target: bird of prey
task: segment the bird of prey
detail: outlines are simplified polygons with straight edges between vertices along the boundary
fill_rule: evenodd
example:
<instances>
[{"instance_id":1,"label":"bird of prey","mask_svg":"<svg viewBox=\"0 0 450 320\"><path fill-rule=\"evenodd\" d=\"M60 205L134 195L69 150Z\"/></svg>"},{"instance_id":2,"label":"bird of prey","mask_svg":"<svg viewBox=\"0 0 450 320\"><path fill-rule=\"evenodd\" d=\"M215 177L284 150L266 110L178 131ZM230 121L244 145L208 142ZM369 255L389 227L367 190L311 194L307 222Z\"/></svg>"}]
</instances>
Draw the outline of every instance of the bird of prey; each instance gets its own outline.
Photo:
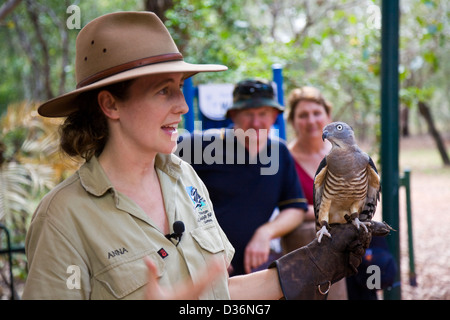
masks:
<instances>
[{"instance_id":1,"label":"bird of prey","mask_svg":"<svg viewBox=\"0 0 450 320\"><path fill-rule=\"evenodd\" d=\"M324 235L331 238L328 228L333 224L342 224L351 221L359 230L360 226L367 232L366 225L370 225L380 196L380 178L374 163L370 156L361 150L356 143L353 129L347 124L343 122L333 122L324 127L322 138L331 142L332 148L328 155L324 157L317 170L314 180L314 208L318 241L320 242Z\"/></svg>"}]
</instances>

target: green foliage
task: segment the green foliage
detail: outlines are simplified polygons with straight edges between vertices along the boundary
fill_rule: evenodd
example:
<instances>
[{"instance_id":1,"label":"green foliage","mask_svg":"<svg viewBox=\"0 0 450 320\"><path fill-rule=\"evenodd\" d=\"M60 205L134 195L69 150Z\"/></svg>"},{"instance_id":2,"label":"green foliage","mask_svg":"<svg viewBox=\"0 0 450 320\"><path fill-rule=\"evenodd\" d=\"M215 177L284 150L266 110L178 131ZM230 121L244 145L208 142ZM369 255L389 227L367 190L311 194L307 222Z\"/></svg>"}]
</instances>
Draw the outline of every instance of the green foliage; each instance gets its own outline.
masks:
<instances>
[{"instance_id":1,"label":"green foliage","mask_svg":"<svg viewBox=\"0 0 450 320\"><path fill-rule=\"evenodd\" d=\"M227 1L224 7L221 1L185 1L175 1L175 7L168 12L167 25L171 28L181 21L191 20L188 31L184 28L183 36L177 39L181 45L185 56L193 62L221 63L229 66L229 71L218 74L201 74L195 77L194 82L235 82L245 77L271 77L270 66L275 63L282 63L286 94L295 87L308 84L319 87L334 104L334 118L352 123L362 139L375 136L379 129L380 101L380 50L381 31L377 25L377 7L381 2L323 1L267 1L259 0L247 1L244 6L241 1ZM417 94L406 99L405 104L414 107L419 96L432 100L433 111L444 116L439 119L444 126L449 122L448 85L448 65L449 5L441 1L430 1L410 0L401 2L402 9L400 43L400 82L402 103L406 92ZM173 27L172 32L177 34L177 29Z\"/></svg>"},{"instance_id":2,"label":"green foliage","mask_svg":"<svg viewBox=\"0 0 450 320\"><path fill-rule=\"evenodd\" d=\"M59 182L74 170L76 166L59 155L57 128L60 120L46 119L38 116L35 110L36 104L25 102L24 103L12 104L8 106L7 111L0 119L0 222L8 228L11 238L11 242L14 247L23 247L25 240L25 236L31 220L32 214L43 196ZM23 256L14 255L14 276L22 279L26 278L26 262ZM4 255L0 259L0 269L3 274L3 268L6 264ZM0 248L6 248L3 232L0 241Z\"/></svg>"},{"instance_id":3,"label":"green foliage","mask_svg":"<svg viewBox=\"0 0 450 320\"><path fill-rule=\"evenodd\" d=\"M258 77L271 78L271 64L282 63L286 94L295 87L307 84L319 87L334 104L335 118L349 122L362 130L360 135L368 137L372 135L372 127L379 121L380 29L377 25L380 1L354 1L332 0L327 1L263 0L226 0L172 0L172 7L165 11L165 22L186 60L195 63L220 63L228 66L228 72L199 74L194 79L194 83L217 82L235 82L245 77ZM43 74L46 66L45 59L49 59L51 95L55 95L72 90L75 86L74 71L74 45L78 30L69 30L65 25L69 1L49 0L42 2L24 0L0 25L0 40L8 45L1 47L3 80L0 84L0 114L10 102L23 100L46 100ZM427 91L433 87L432 105L442 106L438 112L448 107L448 80L444 73L448 68L449 4L444 1L406 0L401 2L400 75L402 98L406 105L413 107L415 99L405 96L405 92L413 92L409 87ZM92 1L84 0L73 3L79 6L81 11L81 26L102 14L119 10L142 10L146 1ZM32 24L32 11L38 16L39 30ZM46 51L39 39L39 34L44 39Z\"/></svg>"},{"instance_id":4,"label":"green foliage","mask_svg":"<svg viewBox=\"0 0 450 320\"><path fill-rule=\"evenodd\" d=\"M41 198L46 193L75 169L77 165L65 159L59 154L57 128L61 120L47 119L39 117L35 111L36 105L32 103L11 104L0 121L0 221L10 229L15 243L23 243L32 214Z\"/></svg>"},{"instance_id":5,"label":"green foliage","mask_svg":"<svg viewBox=\"0 0 450 320\"><path fill-rule=\"evenodd\" d=\"M80 12L81 27L100 15L120 10L139 10L143 8L141 0L125 1L112 0L108 1L72 1L51 0L39 1L23 0L0 24L0 40L2 44L0 47L2 79L0 83L0 115L5 112L8 104L25 100L36 101L45 100L60 94L73 90L75 86L75 69L74 65L75 53L75 40L79 30L67 28L66 21L72 15L66 11L69 5L74 4L79 6ZM46 80L49 84L47 87Z\"/></svg>"},{"instance_id":6,"label":"green foliage","mask_svg":"<svg viewBox=\"0 0 450 320\"><path fill-rule=\"evenodd\" d=\"M41 158L37 155L48 147L43 141L48 140L42 133L44 129L37 124L40 123L30 116L30 104L12 104L1 121L0 140L2 144L2 162L0 166L0 221L4 222L7 227L13 226L14 235L22 235L22 241L35 205L34 201L40 198L44 192L48 191L54 185L51 178L53 174L50 167L47 163L37 163L29 160L35 158ZM40 139L40 144L33 143Z\"/></svg>"},{"instance_id":7,"label":"green foliage","mask_svg":"<svg viewBox=\"0 0 450 320\"><path fill-rule=\"evenodd\" d=\"M184 55L193 62L202 63L208 62L223 63L229 67L229 71L219 74L202 74L195 77L196 82L214 81L235 82L244 77L260 77L271 78L271 64L282 63L284 70L285 88L287 92L295 87L308 84L320 87L335 105L337 115L343 119L353 123L354 117L348 110L357 111L356 118L377 109L378 94L379 50L379 30L367 28L364 6L348 5L339 0L309 5L311 18L305 17L304 3L299 2L263 1L247 1L244 7L241 1L227 1L225 7L221 1L190 1L186 0L177 2L173 9L167 12L167 25L175 34L179 25L185 25L186 16L191 20L189 37L177 38L177 43L184 48ZM294 24L306 24L305 19L311 19L310 24L299 27ZM289 30L288 24L292 24Z\"/></svg>"}]
</instances>

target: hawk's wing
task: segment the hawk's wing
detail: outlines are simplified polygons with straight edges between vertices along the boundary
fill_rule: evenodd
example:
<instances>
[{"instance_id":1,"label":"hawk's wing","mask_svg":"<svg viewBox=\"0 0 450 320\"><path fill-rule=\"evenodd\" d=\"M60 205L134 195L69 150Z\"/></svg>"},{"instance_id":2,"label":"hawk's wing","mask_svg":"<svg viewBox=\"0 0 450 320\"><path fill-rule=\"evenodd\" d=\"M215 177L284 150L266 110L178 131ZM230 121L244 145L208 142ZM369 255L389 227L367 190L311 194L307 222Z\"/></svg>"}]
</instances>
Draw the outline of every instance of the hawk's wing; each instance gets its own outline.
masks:
<instances>
[{"instance_id":1,"label":"hawk's wing","mask_svg":"<svg viewBox=\"0 0 450 320\"><path fill-rule=\"evenodd\" d=\"M365 204L361 213L360 214L360 220L363 221L372 220L374 214L376 210L377 204L380 198L381 187L380 180L377 169L372 159L369 156L369 163L367 167L368 181L368 185L367 196Z\"/></svg>"},{"instance_id":2,"label":"hawk's wing","mask_svg":"<svg viewBox=\"0 0 450 320\"><path fill-rule=\"evenodd\" d=\"M314 178L313 191L313 201L314 211L316 222L316 229L319 230L320 226L318 217L320 206L322 199L323 190L326 176L328 170L326 157L325 156L319 165Z\"/></svg>"}]
</instances>

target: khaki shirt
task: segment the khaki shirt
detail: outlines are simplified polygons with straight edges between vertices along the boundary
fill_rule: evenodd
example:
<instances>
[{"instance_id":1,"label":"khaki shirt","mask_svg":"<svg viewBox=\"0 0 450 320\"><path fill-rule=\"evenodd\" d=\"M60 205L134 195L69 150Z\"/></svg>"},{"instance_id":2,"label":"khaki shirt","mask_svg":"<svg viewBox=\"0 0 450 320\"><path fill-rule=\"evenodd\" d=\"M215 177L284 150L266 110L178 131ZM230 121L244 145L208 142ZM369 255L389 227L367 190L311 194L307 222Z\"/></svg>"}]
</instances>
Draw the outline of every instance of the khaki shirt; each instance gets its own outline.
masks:
<instances>
[{"instance_id":1,"label":"khaki shirt","mask_svg":"<svg viewBox=\"0 0 450 320\"><path fill-rule=\"evenodd\" d=\"M128 197L115 190L95 157L88 161L72 176L64 181L43 198L34 215L26 239L26 249L29 271L22 299L141 299L144 295L144 287L147 282L147 269L143 259L146 255L157 265L159 281L162 286L175 286L184 279L191 277L194 282L203 275L198 272L204 269L209 258L213 256L223 256L228 267L235 252L216 220L206 187L198 177L191 166L173 155L157 155L155 163L161 186L167 215L170 227L176 221L182 221L186 228L177 247L174 239L168 240L139 206ZM229 299L228 276L226 270L203 295L200 299Z\"/></svg>"}]
</instances>

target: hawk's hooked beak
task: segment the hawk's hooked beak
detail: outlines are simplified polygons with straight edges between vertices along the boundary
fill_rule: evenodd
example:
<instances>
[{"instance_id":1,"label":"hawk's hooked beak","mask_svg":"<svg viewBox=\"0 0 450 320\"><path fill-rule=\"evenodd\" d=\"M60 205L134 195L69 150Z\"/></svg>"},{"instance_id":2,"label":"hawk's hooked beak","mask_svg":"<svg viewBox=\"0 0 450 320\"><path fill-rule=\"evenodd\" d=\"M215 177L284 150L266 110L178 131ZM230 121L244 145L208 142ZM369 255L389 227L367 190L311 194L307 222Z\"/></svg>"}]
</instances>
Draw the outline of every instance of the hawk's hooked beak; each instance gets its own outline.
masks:
<instances>
[{"instance_id":1,"label":"hawk's hooked beak","mask_svg":"<svg viewBox=\"0 0 450 320\"><path fill-rule=\"evenodd\" d=\"M323 131L322 138L323 141L328 138L329 133L327 132L329 131Z\"/></svg>"}]
</instances>

